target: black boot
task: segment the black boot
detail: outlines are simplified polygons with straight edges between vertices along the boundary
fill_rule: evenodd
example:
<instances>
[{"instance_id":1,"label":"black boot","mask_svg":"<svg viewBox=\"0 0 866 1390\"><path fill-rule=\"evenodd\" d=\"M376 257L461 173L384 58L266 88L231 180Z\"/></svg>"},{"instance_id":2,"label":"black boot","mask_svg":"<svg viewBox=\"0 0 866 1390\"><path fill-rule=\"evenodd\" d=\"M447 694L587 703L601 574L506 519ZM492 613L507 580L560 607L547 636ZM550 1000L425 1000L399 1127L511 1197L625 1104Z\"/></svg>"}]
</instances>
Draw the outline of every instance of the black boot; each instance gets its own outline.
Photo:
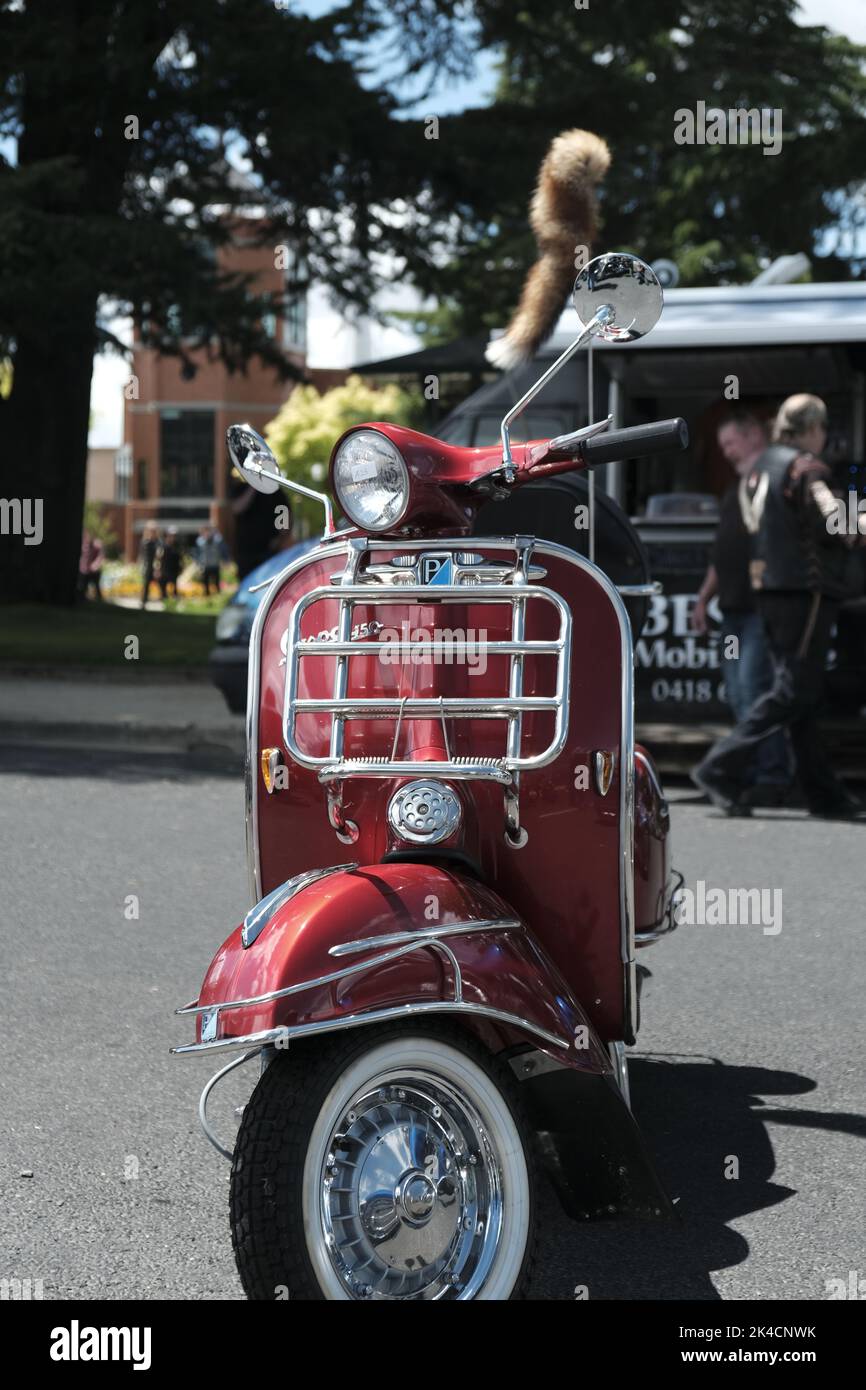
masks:
<instances>
[{"instance_id":1,"label":"black boot","mask_svg":"<svg viewBox=\"0 0 866 1390\"><path fill-rule=\"evenodd\" d=\"M751 815L751 808L743 803L743 789L740 785L723 779L712 766L707 767L705 760L689 773L691 780L707 797L711 802L728 817L747 817Z\"/></svg>"}]
</instances>

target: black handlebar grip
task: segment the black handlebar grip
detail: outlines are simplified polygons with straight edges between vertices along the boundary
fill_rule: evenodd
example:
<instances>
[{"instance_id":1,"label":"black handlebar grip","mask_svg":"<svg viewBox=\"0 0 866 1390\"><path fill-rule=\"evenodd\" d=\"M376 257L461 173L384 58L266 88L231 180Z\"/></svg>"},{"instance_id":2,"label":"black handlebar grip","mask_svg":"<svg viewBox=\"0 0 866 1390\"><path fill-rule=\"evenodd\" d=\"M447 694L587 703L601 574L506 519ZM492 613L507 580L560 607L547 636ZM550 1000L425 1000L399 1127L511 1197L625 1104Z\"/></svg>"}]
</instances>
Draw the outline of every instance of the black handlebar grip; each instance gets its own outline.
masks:
<instances>
[{"instance_id":1,"label":"black handlebar grip","mask_svg":"<svg viewBox=\"0 0 866 1390\"><path fill-rule=\"evenodd\" d=\"M686 449L690 440L686 420L679 417L606 432L590 438L582 446L581 452L586 467L593 467L618 460L640 457L666 451L678 451Z\"/></svg>"}]
</instances>

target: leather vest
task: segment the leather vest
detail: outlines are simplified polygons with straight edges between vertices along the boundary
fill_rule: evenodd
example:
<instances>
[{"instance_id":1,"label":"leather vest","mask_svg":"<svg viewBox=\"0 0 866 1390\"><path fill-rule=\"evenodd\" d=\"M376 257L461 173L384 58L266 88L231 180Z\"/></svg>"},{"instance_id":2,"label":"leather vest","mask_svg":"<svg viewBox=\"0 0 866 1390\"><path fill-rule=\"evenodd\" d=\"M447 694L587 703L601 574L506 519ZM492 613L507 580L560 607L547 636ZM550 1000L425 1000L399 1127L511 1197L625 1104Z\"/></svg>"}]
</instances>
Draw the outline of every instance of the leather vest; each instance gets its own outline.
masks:
<instances>
[{"instance_id":1,"label":"leather vest","mask_svg":"<svg viewBox=\"0 0 866 1390\"><path fill-rule=\"evenodd\" d=\"M845 589L846 552L839 540L821 536L816 521L798 500L786 495L790 466L802 451L783 445L773 445L763 452L752 472L743 484L745 515L751 517L751 551L750 574L753 589L757 591L800 591L839 596Z\"/></svg>"},{"instance_id":2,"label":"leather vest","mask_svg":"<svg viewBox=\"0 0 866 1390\"><path fill-rule=\"evenodd\" d=\"M754 590L806 590L810 588L807 559L804 548L802 523L798 510L785 493L790 465L797 456L797 451L787 446L774 445L764 451L742 487L746 509L745 518L751 534L751 552L750 575Z\"/></svg>"}]
</instances>

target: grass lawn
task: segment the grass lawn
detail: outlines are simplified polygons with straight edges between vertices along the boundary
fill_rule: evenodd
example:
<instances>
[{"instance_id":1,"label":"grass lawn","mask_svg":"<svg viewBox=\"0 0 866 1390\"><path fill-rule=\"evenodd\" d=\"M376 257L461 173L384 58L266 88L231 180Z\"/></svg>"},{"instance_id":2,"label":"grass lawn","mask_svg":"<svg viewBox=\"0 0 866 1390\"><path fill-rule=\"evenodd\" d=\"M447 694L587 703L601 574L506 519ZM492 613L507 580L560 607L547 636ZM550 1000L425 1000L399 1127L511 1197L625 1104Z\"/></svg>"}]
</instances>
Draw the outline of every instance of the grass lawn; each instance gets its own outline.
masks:
<instances>
[{"instance_id":1,"label":"grass lawn","mask_svg":"<svg viewBox=\"0 0 866 1390\"><path fill-rule=\"evenodd\" d=\"M55 608L36 605L0 605L0 666L18 665L134 668L135 663L125 658L126 639L133 634L139 640L138 664L147 667L204 667L214 640L214 613L151 612L124 608L105 603L90 602L71 608Z\"/></svg>"}]
</instances>

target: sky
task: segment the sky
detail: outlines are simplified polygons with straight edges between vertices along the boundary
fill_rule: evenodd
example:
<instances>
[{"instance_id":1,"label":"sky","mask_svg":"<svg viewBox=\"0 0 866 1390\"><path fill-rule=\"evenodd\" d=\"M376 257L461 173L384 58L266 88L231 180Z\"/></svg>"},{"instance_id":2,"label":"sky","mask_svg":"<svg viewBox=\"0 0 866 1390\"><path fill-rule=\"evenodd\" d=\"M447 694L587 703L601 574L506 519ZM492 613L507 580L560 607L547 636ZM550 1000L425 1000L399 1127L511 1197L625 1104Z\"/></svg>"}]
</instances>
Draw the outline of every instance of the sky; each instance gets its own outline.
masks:
<instances>
[{"instance_id":1,"label":"sky","mask_svg":"<svg viewBox=\"0 0 866 1390\"><path fill-rule=\"evenodd\" d=\"M395 329L384 329L368 320L354 328L331 306L325 293L313 287L308 301L308 360L311 366L345 367L361 360L372 360L413 350L419 343L413 334ZM122 439L122 388L130 373L127 363L118 357L99 355L95 359L91 403L90 447L117 447ZM471 106L485 106L491 98L495 79L493 55L485 52L477 57L475 74L469 79L446 81L421 105L443 117ZM819 23L866 45L866 0L801 0L799 8L800 22L807 25ZM419 300L409 286L390 291L384 304L389 307L413 308ZM305 0L297 7L314 17L334 7L334 0ZM420 106L408 112L413 115L424 114Z\"/></svg>"},{"instance_id":2,"label":"sky","mask_svg":"<svg viewBox=\"0 0 866 1390\"><path fill-rule=\"evenodd\" d=\"M819 24L844 35L856 42L866 43L866 0L801 0L799 8L800 12L799 19L804 25Z\"/></svg>"}]
</instances>

